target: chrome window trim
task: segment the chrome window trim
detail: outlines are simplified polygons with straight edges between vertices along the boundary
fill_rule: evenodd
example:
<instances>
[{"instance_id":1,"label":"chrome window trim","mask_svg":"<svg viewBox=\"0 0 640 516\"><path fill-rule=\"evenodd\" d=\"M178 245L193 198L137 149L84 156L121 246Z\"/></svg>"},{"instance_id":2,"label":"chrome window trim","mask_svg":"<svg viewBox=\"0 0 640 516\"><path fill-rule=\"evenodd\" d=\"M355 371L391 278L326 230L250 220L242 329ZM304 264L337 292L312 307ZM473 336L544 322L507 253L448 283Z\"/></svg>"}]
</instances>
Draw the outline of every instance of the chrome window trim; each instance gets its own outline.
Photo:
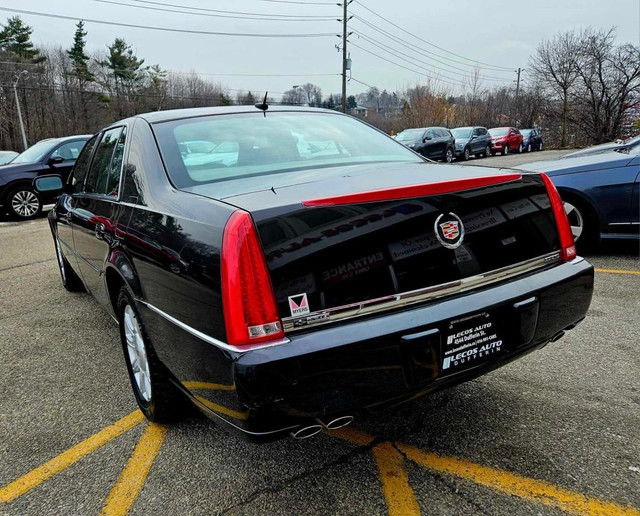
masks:
<instances>
[{"instance_id":1,"label":"chrome window trim","mask_svg":"<svg viewBox=\"0 0 640 516\"><path fill-rule=\"evenodd\" d=\"M291 342L285 336L285 338L267 342L263 344L259 344L243 347L236 347L208 335L190 326L175 318L151 304L137 298L136 301L180 328L203 341L224 350L242 354L259 349L263 349Z\"/></svg>"},{"instance_id":2,"label":"chrome window trim","mask_svg":"<svg viewBox=\"0 0 640 516\"><path fill-rule=\"evenodd\" d=\"M312 312L303 316L282 318L284 332L294 332L335 322L406 307L445 296L457 294L517 276L551 265L558 265L560 258L560 251L556 251L512 265L490 271L458 280L401 293L386 296L357 303Z\"/></svg>"}]
</instances>

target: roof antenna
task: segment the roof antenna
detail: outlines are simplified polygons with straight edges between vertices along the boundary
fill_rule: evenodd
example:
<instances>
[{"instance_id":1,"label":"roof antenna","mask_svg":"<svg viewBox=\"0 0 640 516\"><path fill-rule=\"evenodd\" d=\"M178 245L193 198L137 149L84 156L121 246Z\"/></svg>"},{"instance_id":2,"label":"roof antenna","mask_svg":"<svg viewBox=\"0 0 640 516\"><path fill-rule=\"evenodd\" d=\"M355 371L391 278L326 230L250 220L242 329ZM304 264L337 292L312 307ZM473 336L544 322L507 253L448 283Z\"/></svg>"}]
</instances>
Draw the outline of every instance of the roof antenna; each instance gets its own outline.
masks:
<instances>
[{"instance_id":1,"label":"roof antenna","mask_svg":"<svg viewBox=\"0 0 640 516\"><path fill-rule=\"evenodd\" d=\"M266 111L267 111L269 107L267 103L267 100L268 90L265 94L263 102L255 104L255 107L263 111L265 118L266 116Z\"/></svg>"}]
</instances>

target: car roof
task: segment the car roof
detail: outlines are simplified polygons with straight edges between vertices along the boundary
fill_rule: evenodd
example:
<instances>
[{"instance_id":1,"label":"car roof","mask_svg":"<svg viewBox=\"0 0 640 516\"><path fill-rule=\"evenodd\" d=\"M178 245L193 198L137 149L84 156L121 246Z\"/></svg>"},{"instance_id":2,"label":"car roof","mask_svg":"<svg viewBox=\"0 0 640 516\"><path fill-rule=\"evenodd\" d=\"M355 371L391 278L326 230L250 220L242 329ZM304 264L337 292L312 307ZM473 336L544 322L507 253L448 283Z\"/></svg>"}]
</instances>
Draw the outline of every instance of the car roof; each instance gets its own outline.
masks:
<instances>
[{"instance_id":1,"label":"car roof","mask_svg":"<svg viewBox=\"0 0 640 516\"><path fill-rule=\"evenodd\" d=\"M259 113L262 111L254 106L247 105L243 106L227 106L209 107L180 109L150 112L137 115L137 118L141 118L145 120L149 123L157 123L187 118L192 118L206 116L240 113ZM320 112L340 115L344 114L334 110L318 108L277 105L271 105L265 113L267 117L270 112Z\"/></svg>"},{"instance_id":2,"label":"car roof","mask_svg":"<svg viewBox=\"0 0 640 516\"><path fill-rule=\"evenodd\" d=\"M44 142L50 142L55 144L78 139L84 139L89 140L93 135L91 134L80 134L76 135L54 138L46 138L38 141L37 143Z\"/></svg>"}]
</instances>

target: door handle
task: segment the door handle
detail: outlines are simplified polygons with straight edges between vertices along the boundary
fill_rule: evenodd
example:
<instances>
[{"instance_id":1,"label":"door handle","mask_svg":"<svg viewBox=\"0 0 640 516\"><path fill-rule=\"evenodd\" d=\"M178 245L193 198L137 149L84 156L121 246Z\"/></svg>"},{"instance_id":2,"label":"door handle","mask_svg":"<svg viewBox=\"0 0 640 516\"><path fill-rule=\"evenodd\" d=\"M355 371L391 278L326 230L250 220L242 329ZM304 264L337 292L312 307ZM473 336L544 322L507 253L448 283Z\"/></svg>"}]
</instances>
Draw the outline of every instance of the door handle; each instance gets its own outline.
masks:
<instances>
[{"instance_id":1,"label":"door handle","mask_svg":"<svg viewBox=\"0 0 640 516\"><path fill-rule=\"evenodd\" d=\"M72 219L72 213L71 211L67 211L62 217L67 223L71 223Z\"/></svg>"},{"instance_id":2,"label":"door handle","mask_svg":"<svg viewBox=\"0 0 640 516\"><path fill-rule=\"evenodd\" d=\"M104 240L105 238L106 226L102 223L97 223L94 230L96 238L100 240Z\"/></svg>"}]
</instances>

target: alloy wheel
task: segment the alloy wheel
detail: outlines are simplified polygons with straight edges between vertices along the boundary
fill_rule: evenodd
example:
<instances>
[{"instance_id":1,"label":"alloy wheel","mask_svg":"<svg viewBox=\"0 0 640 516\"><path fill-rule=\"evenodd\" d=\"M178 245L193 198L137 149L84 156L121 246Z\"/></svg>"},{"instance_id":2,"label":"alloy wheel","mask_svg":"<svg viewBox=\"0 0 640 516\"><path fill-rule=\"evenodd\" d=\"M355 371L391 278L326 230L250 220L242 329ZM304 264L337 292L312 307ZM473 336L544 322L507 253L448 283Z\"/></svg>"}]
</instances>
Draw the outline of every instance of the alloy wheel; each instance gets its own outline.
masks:
<instances>
[{"instance_id":1,"label":"alloy wheel","mask_svg":"<svg viewBox=\"0 0 640 516\"><path fill-rule=\"evenodd\" d=\"M453 152L451 149L447 149L445 157L445 161L450 164L453 160Z\"/></svg>"},{"instance_id":2,"label":"alloy wheel","mask_svg":"<svg viewBox=\"0 0 640 516\"><path fill-rule=\"evenodd\" d=\"M575 206L568 202L564 202L564 208L571 227L571 231L575 242L577 242L584 231L584 218L581 212Z\"/></svg>"},{"instance_id":3,"label":"alloy wheel","mask_svg":"<svg viewBox=\"0 0 640 516\"><path fill-rule=\"evenodd\" d=\"M470 152L469 148L465 148L464 151L464 161L469 160L470 156Z\"/></svg>"},{"instance_id":4,"label":"alloy wheel","mask_svg":"<svg viewBox=\"0 0 640 516\"><path fill-rule=\"evenodd\" d=\"M35 193L29 190L19 190L11 197L11 205L13 212L22 217L32 217L37 213L40 207L40 202Z\"/></svg>"},{"instance_id":5,"label":"alloy wheel","mask_svg":"<svg viewBox=\"0 0 640 516\"><path fill-rule=\"evenodd\" d=\"M530 142L527 147L527 151L528 153L532 151L532 146Z\"/></svg>"},{"instance_id":6,"label":"alloy wheel","mask_svg":"<svg viewBox=\"0 0 640 516\"><path fill-rule=\"evenodd\" d=\"M503 149L503 155L508 155L509 151L509 147L506 143Z\"/></svg>"},{"instance_id":7,"label":"alloy wheel","mask_svg":"<svg viewBox=\"0 0 640 516\"><path fill-rule=\"evenodd\" d=\"M137 389L140 395L145 402L150 402L152 393L150 370L148 357L141 329L131 305L127 304L124 309L124 332L126 341L128 358L133 374Z\"/></svg>"}]
</instances>

